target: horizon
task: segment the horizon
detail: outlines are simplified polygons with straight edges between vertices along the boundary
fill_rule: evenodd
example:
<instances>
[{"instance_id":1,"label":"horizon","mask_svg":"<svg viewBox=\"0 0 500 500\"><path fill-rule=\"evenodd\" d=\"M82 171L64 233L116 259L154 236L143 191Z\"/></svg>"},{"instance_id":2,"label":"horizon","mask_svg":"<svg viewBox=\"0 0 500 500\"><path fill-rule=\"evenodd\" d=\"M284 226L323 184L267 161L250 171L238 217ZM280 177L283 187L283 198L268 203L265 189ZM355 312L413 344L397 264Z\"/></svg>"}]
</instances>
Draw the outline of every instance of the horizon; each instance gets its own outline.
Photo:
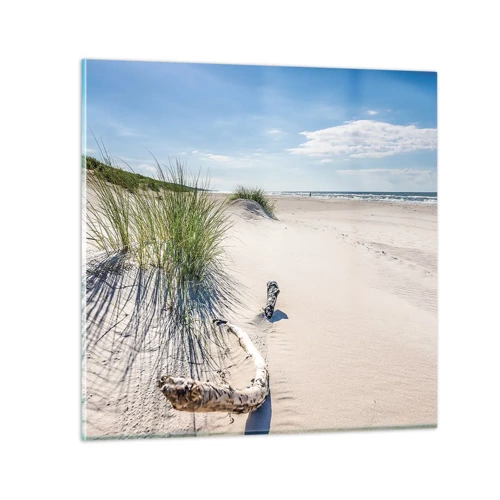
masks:
<instances>
[{"instance_id":1,"label":"horizon","mask_svg":"<svg viewBox=\"0 0 500 500\"><path fill-rule=\"evenodd\" d=\"M90 130L102 141L111 155L128 163L135 172L151 177L154 172L151 151L162 164L174 157L183 161L190 170L209 174L212 191L233 191L237 185L258 185L267 191L355 192L437 192L437 73L429 72L210 64L85 60L82 65L83 87L83 153L95 157L99 152Z\"/></svg>"},{"instance_id":2,"label":"horizon","mask_svg":"<svg viewBox=\"0 0 500 500\"><path fill-rule=\"evenodd\" d=\"M370 190L366 191L344 190L321 190L302 189L298 190L263 190L268 193L277 192L286 192L297 193L301 192L324 193L328 194L331 193L362 194L376 194L380 193L395 194L409 193L430 194L436 194L437 196L437 191L382 191ZM222 190L212 189L210 191L228 192L228 193L236 191L234 190Z\"/></svg>"}]
</instances>

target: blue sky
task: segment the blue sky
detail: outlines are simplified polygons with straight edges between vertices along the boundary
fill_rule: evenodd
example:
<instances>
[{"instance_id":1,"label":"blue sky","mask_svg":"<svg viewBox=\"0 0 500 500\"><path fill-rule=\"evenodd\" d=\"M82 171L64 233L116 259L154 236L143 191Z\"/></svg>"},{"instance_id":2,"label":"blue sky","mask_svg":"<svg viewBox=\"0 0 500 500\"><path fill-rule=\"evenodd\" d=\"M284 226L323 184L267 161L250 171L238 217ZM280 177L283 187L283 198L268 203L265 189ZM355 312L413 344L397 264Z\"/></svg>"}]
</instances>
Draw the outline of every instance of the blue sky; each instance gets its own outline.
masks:
<instances>
[{"instance_id":1,"label":"blue sky","mask_svg":"<svg viewBox=\"0 0 500 500\"><path fill-rule=\"evenodd\" d=\"M162 164L179 157L191 170L210 173L212 188L231 191L236 185L260 186L267 190L380 191L437 191L437 73L364 70L112 61L87 60L86 65L86 126L103 140L110 153L124 160L137 172L147 175L153 174L151 151ZM87 154L98 156L94 139L87 133Z\"/></svg>"}]
</instances>

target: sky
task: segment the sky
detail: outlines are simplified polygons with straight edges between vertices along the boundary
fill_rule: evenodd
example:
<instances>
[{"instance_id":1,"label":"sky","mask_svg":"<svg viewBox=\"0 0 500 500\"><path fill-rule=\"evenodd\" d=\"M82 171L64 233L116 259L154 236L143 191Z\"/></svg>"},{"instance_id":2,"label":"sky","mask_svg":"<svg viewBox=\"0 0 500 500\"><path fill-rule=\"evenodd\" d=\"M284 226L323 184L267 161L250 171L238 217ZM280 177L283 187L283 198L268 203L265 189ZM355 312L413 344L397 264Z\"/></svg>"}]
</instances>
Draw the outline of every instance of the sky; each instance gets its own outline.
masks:
<instances>
[{"instance_id":1,"label":"sky","mask_svg":"<svg viewBox=\"0 0 500 500\"><path fill-rule=\"evenodd\" d=\"M390 71L292 67L88 60L83 63L83 112L87 155L99 157L99 152L91 132L104 143L109 153L127 164L137 173L154 177L153 154L162 164L179 158L191 171L209 175L211 188L228 192L238 185L261 187L268 191L437 191L437 74L433 72Z\"/></svg>"}]
</instances>

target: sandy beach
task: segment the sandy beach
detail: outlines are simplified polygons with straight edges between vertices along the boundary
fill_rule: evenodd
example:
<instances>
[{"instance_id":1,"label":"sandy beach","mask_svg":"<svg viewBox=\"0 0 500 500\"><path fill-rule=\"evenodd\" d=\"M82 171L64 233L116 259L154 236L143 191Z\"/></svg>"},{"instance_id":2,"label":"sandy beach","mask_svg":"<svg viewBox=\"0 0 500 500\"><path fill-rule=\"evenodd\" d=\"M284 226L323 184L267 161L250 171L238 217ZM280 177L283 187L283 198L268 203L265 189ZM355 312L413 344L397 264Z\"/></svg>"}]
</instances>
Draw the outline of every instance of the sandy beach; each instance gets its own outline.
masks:
<instances>
[{"instance_id":1,"label":"sandy beach","mask_svg":"<svg viewBox=\"0 0 500 500\"><path fill-rule=\"evenodd\" d=\"M185 359L173 359L172 352L160 345L162 326L154 300L154 277L131 270L117 276L107 271L87 281L86 338L83 381L84 391L83 431L86 438L272 433L437 425L437 204L370 202L275 196L277 220L239 200L228 207L233 225L226 243L228 271L242 295L227 319L244 329L267 360L270 377L270 395L262 408L248 415L179 412L173 409L156 386L156 380L168 370L182 377L190 371ZM233 341L226 377L236 387L248 385L254 372L251 364ZM266 282L276 280L281 290L272 321L268 321L260 314L266 298ZM142 305L137 308L138 293L142 293Z\"/></svg>"}]
</instances>

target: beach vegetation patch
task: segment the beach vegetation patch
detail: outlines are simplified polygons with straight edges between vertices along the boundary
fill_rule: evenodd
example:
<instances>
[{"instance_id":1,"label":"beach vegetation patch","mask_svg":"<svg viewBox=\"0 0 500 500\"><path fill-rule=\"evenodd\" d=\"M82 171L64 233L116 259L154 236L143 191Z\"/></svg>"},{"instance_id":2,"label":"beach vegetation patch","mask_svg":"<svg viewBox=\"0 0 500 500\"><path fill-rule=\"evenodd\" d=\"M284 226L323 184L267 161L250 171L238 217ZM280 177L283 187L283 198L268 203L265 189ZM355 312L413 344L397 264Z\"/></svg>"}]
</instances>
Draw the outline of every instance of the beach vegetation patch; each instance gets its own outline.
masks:
<instances>
[{"instance_id":1,"label":"beach vegetation patch","mask_svg":"<svg viewBox=\"0 0 500 500\"><path fill-rule=\"evenodd\" d=\"M252 200L256 202L270 215L275 219L275 202L270 199L265 193L263 189L255 187L256 188L247 188L240 185L235 190L228 198L228 201L232 201L240 199L245 199Z\"/></svg>"},{"instance_id":2,"label":"beach vegetation patch","mask_svg":"<svg viewBox=\"0 0 500 500\"><path fill-rule=\"evenodd\" d=\"M189 190L189 186L181 186L166 182L126 170L120 166L114 163L110 160L100 161L95 158L90 156L85 156L85 165L87 172L106 181L107 182L124 188L130 192L135 192L140 189L150 190L155 192L159 192L163 189L174 190ZM132 169L127 165L130 170Z\"/></svg>"},{"instance_id":3,"label":"beach vegetation patch","mask_svg":"<svg viewBox=\"0 0 500 500\"><path fill-rule=\"evenodd\" d=\"M87 184L91 191L87 197L87 238L97 248L108 252L127 251L142 268L150 266L165 269L171 277L180 282L201 280L207 269L220 266L224 251L222 243L230 226L227 215L222 205L208 191L209 179L201 179L200 175L189 174L185 165L177 160L164 167L154 158L157 177L147 189L135 188L130 189L131 185L110 182L102 172L88 175Z\"/></svg>"}]
</instances>

